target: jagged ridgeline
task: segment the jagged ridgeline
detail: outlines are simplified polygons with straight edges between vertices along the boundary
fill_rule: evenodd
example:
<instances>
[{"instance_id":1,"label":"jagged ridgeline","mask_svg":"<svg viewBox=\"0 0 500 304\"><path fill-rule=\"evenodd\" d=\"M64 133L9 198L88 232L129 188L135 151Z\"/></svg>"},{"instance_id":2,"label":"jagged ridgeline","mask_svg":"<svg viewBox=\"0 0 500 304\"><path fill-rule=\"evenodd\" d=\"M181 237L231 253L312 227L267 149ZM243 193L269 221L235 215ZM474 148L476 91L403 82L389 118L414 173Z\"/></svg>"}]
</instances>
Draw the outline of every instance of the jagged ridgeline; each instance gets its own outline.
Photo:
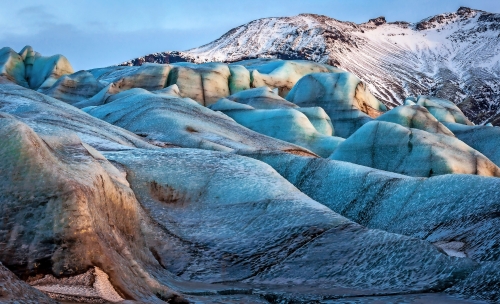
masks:
<instances>
[{"instance_id":1,"label":"jagged ridgeline","mask_svg":"<svg viewBox=\"0 0 500 304\"><path fill-rule=\"evenodd\" d=\"M497 194L500 187L500 128L474 125L453 102L428 95L410 96L391 110L372 94L368 85L353 74L326 64L303 60L255 59L230 63L181 63L115 66L75 72L64 56L43 57L26 46L19 54L9 48L0 49L0 207L0 302L38 303L73 302L102 303L128 300L143 303L332 303L340 300L361 303L396 302L420 303L435 302L473 303L500 301L500 201Z\"/></svg>"}]
</instances>

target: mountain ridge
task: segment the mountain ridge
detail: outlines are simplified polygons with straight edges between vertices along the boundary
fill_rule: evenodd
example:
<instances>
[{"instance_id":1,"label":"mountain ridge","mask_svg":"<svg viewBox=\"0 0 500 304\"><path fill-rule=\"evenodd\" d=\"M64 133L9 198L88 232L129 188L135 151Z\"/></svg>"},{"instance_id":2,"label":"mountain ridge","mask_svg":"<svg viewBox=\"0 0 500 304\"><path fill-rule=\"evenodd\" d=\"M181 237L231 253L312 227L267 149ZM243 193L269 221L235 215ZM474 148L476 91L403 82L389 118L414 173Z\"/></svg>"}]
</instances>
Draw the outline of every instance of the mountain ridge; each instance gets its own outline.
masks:
<instances>
[{"instance_id":1,"label":"mountain ridge","mask_svg":"<svg viewBox=\"0 0 500 304\"><path fill-rule=\"evenodd\" d=\"M125 62L120 65L140 65L146 62L161 63L171 63L185 61L198 63L209 62L224 62L229 63L252 58L303 59L333 65L353 73L367 83L374 95L390 107L402 104L405 98L412 95L432 95L450 100L457 104L475 124L500 123L500 15L461 6L456 12L434 15L415 23L402 21L388 22L381 16L360 24L347 21L341 21L323 15L303 14L291 17L274 17L258 19L232 29L213 42L182 52L166 52L154 53Z\"/></svg>"}]
</instances>

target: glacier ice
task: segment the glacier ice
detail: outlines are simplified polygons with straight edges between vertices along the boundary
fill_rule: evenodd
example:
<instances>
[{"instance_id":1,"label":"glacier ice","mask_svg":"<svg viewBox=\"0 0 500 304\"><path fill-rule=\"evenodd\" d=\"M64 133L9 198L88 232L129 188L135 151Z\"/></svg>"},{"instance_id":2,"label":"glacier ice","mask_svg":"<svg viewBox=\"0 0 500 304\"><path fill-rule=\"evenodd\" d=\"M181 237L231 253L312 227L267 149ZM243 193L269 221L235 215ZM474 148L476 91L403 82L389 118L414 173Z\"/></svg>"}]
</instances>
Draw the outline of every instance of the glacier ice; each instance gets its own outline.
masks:
<instances>
[{"instance_id":1,"label":"glacier ice","mask_svg":"<svg viewBox=\"0 0 500 304\"><path fill-rule=\"evenodd\" d=\"M80 71L73 74L65 75L59 78L52 86L41 92L48 96L55 98L70 104L74 104L92 97L104 88L104 85L96 80L92 74L86 71Z\"/></svg>"},{"instance_id":2,"label":"glacier ice","mask_svg":"<svg viewBox=\"0 0 500 304\"><path fill-rule=\"evenodd\" d=\"M199 65L186 63L173 64L173 67L168 79L167 85L177 84L182 96L190 98L200 103L201 105L208 106L214 103L219 99L230 95L229 86L229 79L231 76L231 72L226 64L218 63L208 63Z\"/></svg>"},{"instance_id":3,"label":"glacier ice","mask_svg":"<svg viewBox=\"0 0 500 304\"><path fill-rule=\"evenodd\" d=\"M0 79L0 98L3 100L0 104L0 111L14 116L31 127L37 132L55 136L69 132L75 132L86 143L100 150L114 150L129 149L134 147L151 148L156 148L147 143L140 137L130 132L93 117L78 109L66 103L29 89L20 86L4 80Z\"/></svg>"},{"instance_id":4,"label":"glacier ice","mask_svg":"<svg viewBox=\"0 0 500 304\"><path fill-rule=\"evenodd\" d=\"M318 132L307 116L295 109L255 109L253 110L234 110L224 111L224 113L233 119L238 123L256 132L288 142L301 146L323 157L329 157L344 139L339 137L336 137Z\"/></svg>"},{"instance_id":5,"label":"glacier ice","mask_svg":"<svg viewBox=\"0 0 500 304\"><path fill-rule=\"evenodd\" d=\"M34 59L33 65L30 73L26 75L30 88L39 90L43 90L48 88L52 86L61 76L68 74L72 74L74 72L69 62L65 57L61 55L57 55L46 57L40 55L36 52Z\"/></svg>"},{"instance_id":6,"label":"glacier ice","mask_svg":"<svg viewBox=\"0 0 500 304\"><path fill-rule=\"evenodd\" d=\"M229 90L231 95L246 90L250 89L251 86L250 73L244 66L234 64L229 66L230 73L229 82Z\"/></svg>"},{"instance_id":7,"label":"glacier ice","mask_svg":"<svg viewBox=\"0 0 500 304\"><path fill-rule=\"evenodd\" d=\"M414 104L416 105L405 105L396 107L376 118L375 120L395 123L408 128L413 128L423 130L432 133L437 133L451 136L455 136L449 129L440 122L424 107Z\"/></svg>"},{"instance_id":8,"label":"glacier ice","mask_svg":"<svg viewBox=\"0 0 500 304\"><path fill-rule=\"evenodd\" d=\"M214 111L222 111L220 112L231 110L249 110L254 109L252 106L245 104L233 101L226 98L221 98L214 104L208 107L209 108Z\"/></svg>"},{"instance_id":9,"label":"glacier ice","mask_svg":"<svg viewBox=\"0 0 500 304\"><path fill-rule=\"evenodd\" d=\"M278 94L283 97L285 97L295 84L305 75L313 73L334 73L343 72L342 70L328 65L304 60L296 60L290 61L271 59L253 59L236 62L236 64L246 67L250 72L252 87L257 87L266 86L274 89L278 89Z\"/></svg>"},{"instance_id":10,"label":"glacier ice","mask_svg":"<svg viewBox=\"0 0 500 304\"><path fill-rule=\"evenodd\" d=\"M179 87L175 84L174 84L172 85L171 85L159 90L152 91L152 93L162 96L167 96L182 97L181 94Z\"/></svg>"},{"instance_id":11,"label":"glacier ice","mask_svg":"<svg viewBox=\"0 0 500 304\"><path fill-rule=\"evenodd\" d=\"M125 298L155 303L160 299L183 300L172 288L188 293L196 292L209 293L239 288L243 293L263 285L267 294L287 294L289 285L293 284L307 291L307 300L318 300L324 295L362 295L376 293L417 292L449 285L474 270L475 264L471 260L450 258L428 243L420 240L378 230L370 230L339 215L303 194L268 165L253 159L228 153L191 149L133 150L101 153L84 145L75 134L67 133L58 137L40 136L13 116L0 116L0 135L6 144L0 146L0 156L7 161L0 163L0 170L12 172L0 184L4 220L0 224L2 230L23 229L24 235L7 240L8 235L0 235L0 257L5 264L30 277L57 283L51 276L76 278L94 266L111 279L113 289ZM88 289L80 295L86 298L94 296ZM59 295L64 296L64 285L59 285Z\"/></svg>"},{"instance_id":12,"label":"glacier ice","mask_svg":"<svg viewBox=\"0 0 500 304\"><path fill-rule=\"evenodd\" d=\"M22 56L17 53L12 49L8 47L3 47L5 48L0 49L0 66L1 70L0 72L0 76L4 77L9 80L24 87L29 87L28 83L26 79L26 68Z\"/></svg>"},{"instance_id":13,"label":"glacier ice","mask_svg":"<svg viewBox=\"0 0 500 304\"><path fill-rule=\"evenodd\" d=\"M334 132L333 125L330 118L326 113L321 107L308 107L304 108L296 108L296 110L303 113L309 120L318 132L325 135L329 136L333 136Z\"/></svg>"},{"instance_id":14,"label":"glacier ice","mask_svg":"<svg viewBox=\"0 0 500 304\"><path fill-rule=\"evenodd\" d=\"M157 263L152 254L140 250L146 247L146 240L140 225L147 219L123 175L95 150L88 150L76 134L71 132L61 133L57 136L39 135L26 125L9 115L0 114L0 135L3 143L0 147L0 155L5 161L0 166L0 172L9 172L0 181L2 213L3 220L0 226L1 231L23 231L16 238L10 233L1 233L0 238L0 258L6 266L16 270L16 274L34 278L46 275L69 276L85 272L91 267L97 266L111 276L114 287L128 297L155 301L154 293L175 294L167 287L158 283L147 270ZM94 294L88 294L84 291L80 296L87 299L94 298Z\"/></svg>"},{"instance_id":15,"label":"glacier ice","mask_svg":"<svg viewBox=\"0 0 500 304\"><path fill-rule=\"evenodd\" d=\"M27 46L19 54L7 48L0 50L0 158L0 205L3 211L0 232L0 261L35 287L56 294L58 300L75 300L73 291L83 287L85 299L127 299L153 303L199 301L261 302L266 299L278 302L321 302L344 297L373 300L379 296L396 301L408 294L446 292L492 300L500 299L498 220L498 128L472 125L451 102L426 96L408 97L404 105L388 110L358 77L330 66L302 61L250 60L230 64L206 63L147 64L140 67L116 66L72 73L63 56L42 57ZM93 285L103 283L110 294L103 294Z\"/></svg>"},{"instance_id":16,"label":"glacier ice","mask_svg":"<svg viewBox=\"0 0 500 304\"><path fill-rule=\"evenodd\" d=\"M281 108L285 109L292 108L298 108L298 106L286 100L274 92L266 86L250 89L236 93L225 98L239 103L248 105L256 109L277 109Z\"/></svg>"},{"instance_id":17,"label":"glacier ice","mask_svg":"<svg viewBox=\"0 0 500 304\"><path fill-rule=\"evenodd\" d=\"M267 153L255 153L247 155L267 163L300 190L312 198L344 216L367 227L415 237L434 243L463 242L464 246L460 249L462 253L478 262L480 266L468 277L450 288L450 292L464 294L477 299L487 299L494 302L500 299L500 277L498 271L500 256L500 220L496 215L500 209L497 190L500 185L499 178L458 174L443 175L427 178L410 177L335 160L307 158L283 153L271 152Z\"/></svg>"},{"instance_id":18,"label":"glacier ice","mask_svg":"<svg viewBox=\"0 0 500 304\"><path fill-rule=\"evenodd\" d=\"M472 126L455 123L444 123L455 135L459 139L483 154L498 166L500 166L500 128L491 126Z\"/></svg>"},{"instance_id":19,"label":"glacier ice","mask_svg":"<svg viewBox=\"0 0 500 304\"><path fill-rule=\"evenodd\" d=\"M32 46L25 46L20 53L16 53L13 49L7 47L0 49L0 75L5 77L15 83L24 87L28 87L35 90L43 90L52 86L61 76L74 73L73 69L67 58L61 55L55 55L48 57L43 56L33 50Z\"/></svg>"},{"instance_id":20,"label":"glacier ice","mask_svg":"<svg viewBox=\"0 0 500 304\"><path fill-rule=\"evenodd\" d=\"M442 279L456 280L461 276L460 271L470 272L474 267L470 261L448 258L428 243L377 230L369 230L338 215L303 194L285 180L269 166L248 158L225 153L187 149L169 149L161 151L136 150L127 152L106 152L105 157L124 167L127 172L134 172L130 177L131 186L146 211L159 226L171 235L164 240L179 238L176 247L160 246L162 239L155 239L158 260L169 270L179 274L180 278L210 283L241 282L241 286L259 286L280 289L292 284L299 289L303 288L312 296L318 293L329 294L362 294L366 292L403 291L417 290L440 283ZM426 264L425 270L419 267L414 267L412 263ZM392 253L389 257L384 253L389 247Z\"/></svg>"},{"instance_id":21,"label":"glacier ice","mask_svg":"<svg viewBox=\"0 0 500 304\"><path fill-rule=\"evenodd\" d=\"M0 280L2 288L2 294L1 298L4 303L29 303L52 304L57 304L58 302L50 298L46 295L32 287L28 284L20 279L7 268L0 263Z\"/></svg>"},{"instance_id":22,"label":"glacier ice","mask_svg":"<svg viewBox=\"0 0 500 304\"><path fill-rule=\"evenodd\" d=\"M144 136L149 140L169 145L190 148L200 148L227 152L243 150L271 150L292 151L313 154L306 149L256 133L238 124L232 119L222 113L213 111L199 104L191 99L152 93L145 90L136 88L116 94L110 97L110 102L87 110L90 115Z\"/></svg>"},{"instance_id":23,"label":"glacier ice","mask_svg":"<svg viewBox=\"0 0 500 304\"><path fill-rule=\"evenodd\" d=\"M500 168L483 155L456 138L439 133L430 133L419 129L407 128L394 123L383 121L373 121L365 124L352 135L339 145L330 158L354 163L383 170L414 176L426 177L451 173L468 174L474 174L500 177Z\"/></svg>"},{"instance_id":24,"label":"glacier ice","mask_svg":"<svg viewBox=\"0 0 500 304\"><path fill-rule=\"evenodd\" d=\"M441 122L458 123L468 125L473 125L470 121L454 103L450 101L438 98L421 95L418 98L416 104L427 108L431 114L435 117Z\"/></svg>"},{"instance_id":25,"label":"glacier ice","mask_svg":"<svg viewBox=\"0 0 500 304\"><path fill-rule=\"evenodd\" d=\"M132 68L113 70L109 73L100 74L94 72L94 76L97 76L98 80L106 79L105 83L107 83L106 87L102 88L99 92L86 100L82 100L74 105L80 108L91 106L95 106L106 103L109 97L120 92L135 88L139 88L151 91L160 90L165 88L171 67L172 66L167 65L149 64L136 68Z\"/></svg>"},{"instance_id":26,"label":"glacier ice","mask_svg":"<svg viewBox=\"0 0 500 304\"><path fill-rule=\"evenodd\" d=\"M374 97L368 90L365 84L360 81L357 77L350 73L343 72L341 73L319 73L309 74L301 78L287 95L286 99L301 107L311 107L318 106L324 109L331 119L336 135L344 138L348 137L364 124L386 111L386 107Z\"/></svg>"}]
</instances>

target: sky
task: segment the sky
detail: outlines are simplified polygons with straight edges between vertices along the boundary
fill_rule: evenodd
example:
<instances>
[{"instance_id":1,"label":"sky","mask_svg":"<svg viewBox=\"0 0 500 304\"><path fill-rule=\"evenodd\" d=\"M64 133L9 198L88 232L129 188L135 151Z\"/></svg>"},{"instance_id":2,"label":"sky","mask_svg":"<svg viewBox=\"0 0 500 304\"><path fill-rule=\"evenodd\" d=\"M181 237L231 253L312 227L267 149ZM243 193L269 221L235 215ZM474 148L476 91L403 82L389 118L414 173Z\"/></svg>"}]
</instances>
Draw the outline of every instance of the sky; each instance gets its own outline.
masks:
<instances>
[{"instance_id":1,"label":"sky","mask_svg":"<svg viewBox=\"0 0 500 304\"><path fill-rule=\"evenodd\" d=\"M8 46L19 52L25 45L31 45L37 51L44 55L63 54L68 58L75 70L88 69L118 64L127 60L155 52L178 50L185 50L205 44L219 37L233 28L259 18L289 16L305 13L322 14L339 20L362 23L379 16L385 16L388 22L397 21L417 22L427 17L446 12L455 12L461 5L494 13L500 13L500 0L299 0L184 0L180 1L162 0L78 0L59 0L41 1L29 0L13 1L1 0L4 4L0 10L0 47Z\"/></svg>"}]
</instances>

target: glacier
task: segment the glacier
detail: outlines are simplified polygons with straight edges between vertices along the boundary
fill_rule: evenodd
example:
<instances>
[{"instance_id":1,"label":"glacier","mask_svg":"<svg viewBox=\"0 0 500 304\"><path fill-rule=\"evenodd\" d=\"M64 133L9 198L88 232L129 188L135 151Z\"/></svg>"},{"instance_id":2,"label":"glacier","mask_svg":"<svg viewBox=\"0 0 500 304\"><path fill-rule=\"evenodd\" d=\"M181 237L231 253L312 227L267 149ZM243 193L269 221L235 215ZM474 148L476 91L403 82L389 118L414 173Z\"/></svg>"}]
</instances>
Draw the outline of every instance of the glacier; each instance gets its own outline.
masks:
<instances>
[{"instance_id":1,"label":"glacier","mask_svg":"<svg viewBox=\"0 0 500 304\"><path fill-rule=\"evenodd\" d=\"M301 60L251 59L229 63L150 63L139 66L113 66L75 72L63 55L44 57L28 46L18 53L7 47L0 50L0 207L0 302L35 303L77 302L96 303L329 303L425 302L490 303L500 301L500 234L498 189L500 181L499 127L474 124L454 102L432 94L407 94L399 106L387 106L360 76L327 64ZM376 19L366 26L374 29L386 23Z\"/></svg>"}]
</instances>

